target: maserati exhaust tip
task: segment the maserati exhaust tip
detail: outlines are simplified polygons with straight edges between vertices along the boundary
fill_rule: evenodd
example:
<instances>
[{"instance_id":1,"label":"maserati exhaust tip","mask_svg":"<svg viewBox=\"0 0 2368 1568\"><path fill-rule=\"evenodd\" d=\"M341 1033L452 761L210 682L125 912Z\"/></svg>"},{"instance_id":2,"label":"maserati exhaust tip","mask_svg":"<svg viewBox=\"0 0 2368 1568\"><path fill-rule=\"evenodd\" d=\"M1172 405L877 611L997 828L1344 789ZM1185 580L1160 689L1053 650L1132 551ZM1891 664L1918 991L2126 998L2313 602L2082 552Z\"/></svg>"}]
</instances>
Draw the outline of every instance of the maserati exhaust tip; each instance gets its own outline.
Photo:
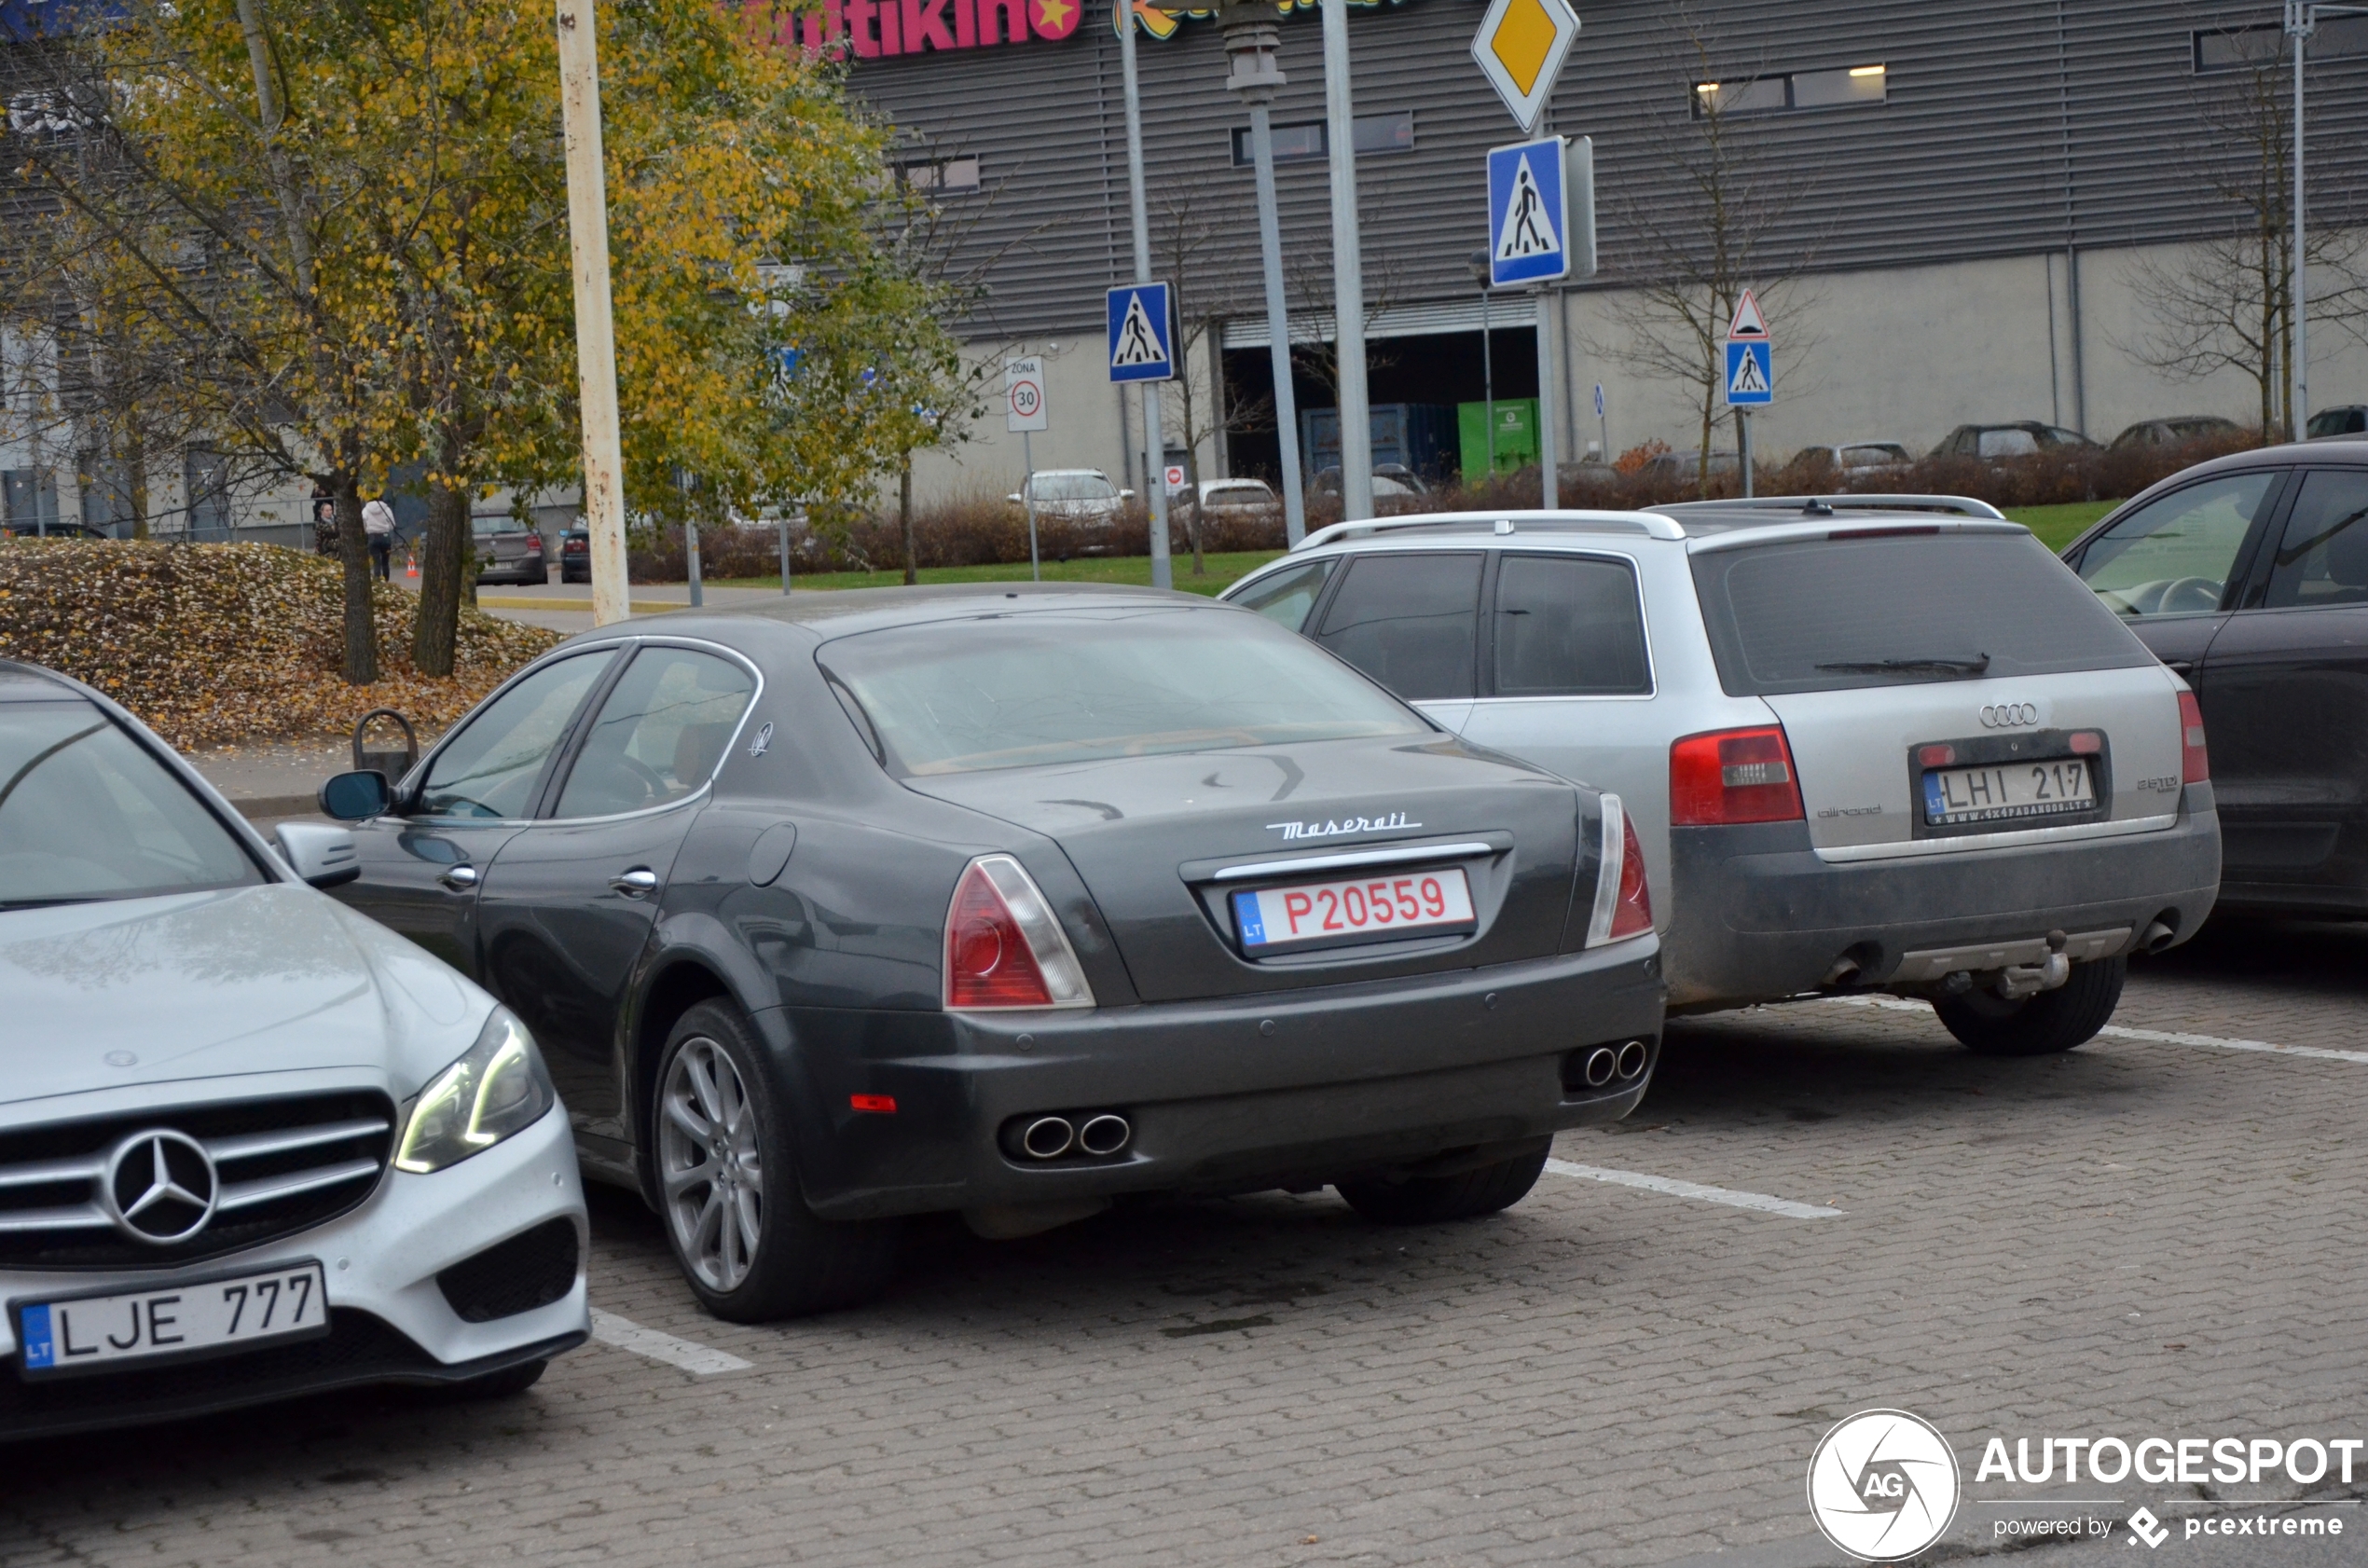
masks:
<instances>
[{"instance_id":1,"label":"maserati exhaust tip","mask_svg":"<svg viewBox=\"0 0 2368 1568\"><path fill-rule=\"evenodd\" d=\"M1084 1153L1098 1157L1113 1155L1123 1149L1131 1139L1132 1128L1126 1118L1113 1113L1101 1113L1089 1118L1077 1132L1077 1145Z\"/></svg>"},{"instance_id":2,"label":"maserati exhaust tip","mask_svg":"<svg viewBox=\"0 0 2368 1568\"><path fill-rule=\"evenodd\" d=\"M1031 1121L1023 1132L1020 1141L1023 1148L1032 1158L1042 1160L1054 1159L1069 1150L1076 1139L1075 1131L1067 1117L1046 1116Z\"/></svg>"},{"instance_id":3,"label":"maserati exhaust tip","mask_svg":"<svg viewBox=\"0 0 2368 1568\"><path fill-rule=\"evenodd\" d=\"M1648 1049L1643 1040L1631 1040L1620 1048L1618 1057L1618 1073L1623 1080L1634 1079L1645 1070L1648 1057Z\"/></svg>"},{"instance_id":4,"label":"maserati exhaust tip","mask_svg":"<svg viewBox=\"0 0 2368 1568\"><path fill-rule=\"evenodd\" d=\"M1589 1087L1602 1088L1611 1080L1618 1069L1618 1055L1608 1046L1596 1048L1589 1054L1584 1065L1584 1075Z\"/></svg>"}]
</instances>

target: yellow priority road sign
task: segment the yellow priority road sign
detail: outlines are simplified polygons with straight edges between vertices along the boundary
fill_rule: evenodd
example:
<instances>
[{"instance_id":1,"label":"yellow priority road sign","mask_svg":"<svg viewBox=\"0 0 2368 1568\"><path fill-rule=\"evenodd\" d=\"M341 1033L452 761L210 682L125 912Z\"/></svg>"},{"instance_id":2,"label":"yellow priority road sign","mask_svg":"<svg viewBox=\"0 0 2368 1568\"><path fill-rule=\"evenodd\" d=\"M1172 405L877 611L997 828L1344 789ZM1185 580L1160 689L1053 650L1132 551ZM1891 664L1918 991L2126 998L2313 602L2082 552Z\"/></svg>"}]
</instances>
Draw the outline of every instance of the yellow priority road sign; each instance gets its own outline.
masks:
<instances>
[{"instance_id":1,"label":"yellow priority road sign","mask_svg":"<svg viewBox=\"0 0 2368 1568\"><path fill-rule=\"evenodd\" d=\"M1472 44L1472 55L1524 132L1531 131L1542 116L1564 60L1580 29L1580 20L1567 0L1491 0Z\"/></svg>"}]
</instances>

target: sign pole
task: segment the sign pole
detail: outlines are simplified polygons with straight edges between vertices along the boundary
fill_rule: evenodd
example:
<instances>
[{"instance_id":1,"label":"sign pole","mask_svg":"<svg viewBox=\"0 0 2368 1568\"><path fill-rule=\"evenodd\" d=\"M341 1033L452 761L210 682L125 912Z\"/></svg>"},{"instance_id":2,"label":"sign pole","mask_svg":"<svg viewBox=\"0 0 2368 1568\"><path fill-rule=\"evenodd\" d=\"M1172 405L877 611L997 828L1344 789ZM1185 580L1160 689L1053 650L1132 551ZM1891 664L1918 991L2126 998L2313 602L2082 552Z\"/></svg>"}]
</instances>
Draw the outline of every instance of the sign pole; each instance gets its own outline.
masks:
<instances>
[{"instance_id":1,"label":"sign pole","mask_svg":"<svg viewBox=\"0 0 2368 1568\"><path fill-rule=\"evenodd\" d=\"M791 550L791 524L789 518L785 516L778 520L779 563L783 595L787 597L791 592L792 571Z\"/></svg>"},{"instance_id":2,"label":"sign pole","mask_svg":"<svg viewBox=\"0 0 2368 1568\"><path fill-rule=\"evenodd\" d=\"M1354 122L1346 0L1321 0L1333 248L1335 338L1343 520L1368 519L1374 515L1371 480L1371 437L1364 332L1360 233L1356 194Z\"/></svg>"},{"instance_id":3,"label":"sign pole","mask_svg":"<svg viewBox=\"0 0 2368 1568\"><path fill-rule=\"evenodd\" d=\"M1022 494L1030 544L1031 572L1032 580L1041 582L1037 524L1033 502L1033 480L1032 433L1023 428L1024 464L1026 473Z\"/></svg>"},{"instance_id":4,"label":"sign pole","mask_svg":"<svg viewBox=\"0 0 2368 1568\"><path fill-rule=\"evenodd\" d=\"M1558 455L1555 438L1556 414L1553 338L1550 311L1547 309L1552 293L1542 286L1532 294L1536 303L1535 327L1538 361L1538 393L1537 439L1541 476L1541 509L1551 511L1558 507Z\"/></svg>"},{"instance_id":5,"label":"sign pole","mask_svg":"<svg viewBox=\"0 0 2368 1568\"><path fill-rule=\"evenodd\" d=\"M1755 493L1755 477L1750 409L1737 408L1739 437L1739 457L1742 475L1742 494L1744 499L1752 499Z\"/></svg>"},{"instance_id":6,"label":"sign pole","mask_svg":"<svg viewBox=\"0 0 2368 1568\"><path fill-rule=\"evenodd\" d=\"M1484 281L1480 296L1483 336L1483 373L1487 472L1493 480L1496 471L1493 376L1493 344L1490 322L1489 291Z\"/></svg>"},{"instance_id":7,"label":"sign pole","mask_svg":"<svg viewBox=\"0 0 2368 1568\"><path fill-rule=\"evenodd\" d=\"M1137 74L1134 0L1113 0L1119 7L1127 156L1136 282L1148 285L1152 281L1143 153L1140 93ZM1166 590L1174 586L1168 538L1168 516L1163 480L1165 463L1159 393L1156 386L1145 385L1142 397L1148 500L1150 518L1150 540L1151 585Z\"/></svg>"},{"instance_id":8,"label":"sign pole","mask_svg":"<svg viewBox=\"0 0 2368 1568\"><path fill-rule=\"evenodd\" d=\"M596 626L622 621L630 613L622 492L622 464L593 0L558 0L557 13L584 457L584 501Z\"/></svg>"},{"instance_id":9,"label":"sign pole","mask_svg":"<svg viewBox=\"0 0 2368 1568\"><path fill-rule=\"evenodd\" d=\"M1269 105L1260 102L1251 108L1251 127L1264 287L1268 316L1270 358L1275 391L1273 398L1280 454L1280 486L1285 512L1287 546L1295 547L1306 537L1305 475L1299 442L1298 418L1282 261Z\"/></svg>"}]
</instances>

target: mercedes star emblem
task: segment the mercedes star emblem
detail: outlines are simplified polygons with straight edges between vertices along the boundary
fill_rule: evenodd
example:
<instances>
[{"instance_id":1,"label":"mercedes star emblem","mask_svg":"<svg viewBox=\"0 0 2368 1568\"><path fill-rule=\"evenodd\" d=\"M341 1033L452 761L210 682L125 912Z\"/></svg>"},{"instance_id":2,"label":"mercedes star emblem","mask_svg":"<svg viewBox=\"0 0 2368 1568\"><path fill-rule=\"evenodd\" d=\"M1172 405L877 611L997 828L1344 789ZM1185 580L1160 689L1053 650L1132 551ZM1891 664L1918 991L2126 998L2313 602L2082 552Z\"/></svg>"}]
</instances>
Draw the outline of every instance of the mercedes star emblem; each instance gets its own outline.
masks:
<instances>
[{"instance_id":1,"label":"mercedes star emblem","mask_svg":"<svg viewBox=\"0 0 2368 1568\"><path fill-rule=\"evenodd\" d=\"M201 1144L172 1129L155 1129L131 1135L117 1145L106 1161L101 1195L103 1206L117 1230L131 1239L158 1246L185 1242L201 1231L214 1213L220 1189L213 1162Z\"/></svg>"}]
</instances>

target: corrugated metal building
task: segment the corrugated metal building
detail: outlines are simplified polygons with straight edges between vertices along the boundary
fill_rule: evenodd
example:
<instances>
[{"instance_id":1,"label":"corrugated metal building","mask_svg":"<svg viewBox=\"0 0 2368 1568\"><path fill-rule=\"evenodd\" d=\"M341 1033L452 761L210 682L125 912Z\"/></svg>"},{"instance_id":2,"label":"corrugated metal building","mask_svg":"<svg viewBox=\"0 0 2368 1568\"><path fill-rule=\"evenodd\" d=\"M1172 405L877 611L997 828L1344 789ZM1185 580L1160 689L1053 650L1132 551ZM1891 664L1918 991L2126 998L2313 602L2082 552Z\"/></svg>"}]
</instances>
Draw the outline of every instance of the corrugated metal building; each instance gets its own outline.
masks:
<instances>
[{"instance_id":1,"label":"corrugated metal building","mask_svg":"<svg viewBox=\"0 0 2368 1568\"><path fill-rule=\"evenodd\" d=\"M2235 372L2190 381L2145 364L2154 304L2137 268L2181 268L2182 249L2229 232L2244 213L2224 191L2265 154L2235 122L2248 90L2271 90L2291 117L2279 7L2155 0L1974 0L1949 7L1823 0L1793 4L1581 4L1584 27L1552 104L1550 129L1594 138L1605 275L1548 300L1567 453L1607 437L1614 451L1647 437L1697 446L1699 412L1684 384L1635 364L1641 282L1666 272L1666 252L1701 242L1700 89L1717 82L1729 181L1772 293L1779 402L1757 424L1763 456L1815 442L1890 437L1921 449L1961 421L2036 418L2108 437L2129 420L2193 411L2257 420L2258 392ZM1100 364L1101 290L1131 273L1118 40L1107 7L1091 7L1063 36L935 48L971 0L846 1L835 24L865 11L864 45L916 48L855 61L854 88L903 131L915 178L934 183L992 295L965 333L982 357L1055 345L1048 378L1054 430L1037 441L1037 461L1138 471ZM1466 0L1397 0L1351 13L1373 401L1457 405L1481 397L1481 304L1467 259L1486 240L1482 153L1518 134L1468 53L1482 7ZM1203 406L1217 378L1248 414L1200 444L1203 473L1270 469L1275 461L1257 261L1250 173L1236 140L1248 116L1225 89L1222 41L1209 20L1175 17L1170 37L1139 39L1156 271L1179 282L1181 323L1213 323L1193 359ZM1298 326L1329 336L1330 247L1318 23L1311 6L1284 22L1285 89L1273 106L1284 241ZM2309 131L2313 227L2368 222L2368 18L2324 23L2311 51ZM1492 303L1496 395L1532 396L1537 373L1531 296ZM1007 488L1018 470L1017 441L987 420L976 443L929 466L928 488ZM2312 342L2313 406L2368 399L2368 360L2356 340L2322 324ZM1334 401L1304 366L1297 388L1302 409ZM1590 392L1600 381L1610 410L1598 428Z\"/></svg>"}]
</instances>

